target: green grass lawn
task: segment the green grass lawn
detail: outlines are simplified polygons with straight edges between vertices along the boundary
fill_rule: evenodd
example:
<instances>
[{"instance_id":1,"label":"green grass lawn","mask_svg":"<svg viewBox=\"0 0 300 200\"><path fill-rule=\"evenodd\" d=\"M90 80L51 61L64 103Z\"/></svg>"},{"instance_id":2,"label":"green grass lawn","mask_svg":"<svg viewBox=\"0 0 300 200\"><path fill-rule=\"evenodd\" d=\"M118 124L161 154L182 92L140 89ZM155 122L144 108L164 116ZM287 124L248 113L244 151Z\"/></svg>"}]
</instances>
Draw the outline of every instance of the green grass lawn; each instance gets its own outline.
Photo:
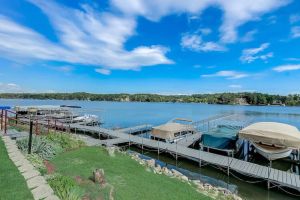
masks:
<instances>
[{"instance_id":1,"label":"green grass lawn","mask_svg":"<svg viewBox=\"0 0 300 200\"><path fill-rule=\"evenodd\" d=\"M119 200L153 200L157 199L170 200L210 199L210 198L199 193L191 186L176 179L173 179L163 175L159 175L146 171L144 166L142 166L128 156L122 154L118 154L114 157L109 157L107 153L103 148L95 147L86 147L64 153L59 155L51 161L55 168L56 172L75 178L80 176L81 180L80 186L84 189L86 194L89 194L89 199L108 199L108 188L102 189L91 181L89 179L92 175L93 169L100 168L104 169L106 181L110 184L114 186L114 199Z\"/></svg>"},{"instance_id":2,"label":"green grass lawn","mask_svg":"<svg viewBox=\"0 0 300 200\"><path fill-rule=\"evenodd\" d=\"M32 195L30 191L27 187L25 180L18 170L16 166L14 164L9 158L5 147L3 142L1 138L0 139L0 200L31 200L33 199Z\"/></svg>"}]
</instances>

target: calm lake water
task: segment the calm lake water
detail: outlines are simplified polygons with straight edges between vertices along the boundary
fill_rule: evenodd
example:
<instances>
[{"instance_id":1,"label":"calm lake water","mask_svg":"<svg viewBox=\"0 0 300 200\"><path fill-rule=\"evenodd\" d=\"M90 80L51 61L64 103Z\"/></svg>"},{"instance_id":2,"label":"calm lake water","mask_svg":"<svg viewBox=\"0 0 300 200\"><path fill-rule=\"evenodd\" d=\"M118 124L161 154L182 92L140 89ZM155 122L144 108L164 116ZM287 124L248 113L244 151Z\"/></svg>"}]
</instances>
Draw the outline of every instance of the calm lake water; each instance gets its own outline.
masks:
<instances>
[{"instance_id":1,"label":"calm lake water","mask_svg":"<svg viewBox=\"0 0 300 200\"><path fill-rule=\"evenodd\" d=\"M122 128L144 124L158 125L166 122L176 117L192 119L194 121L205 119L219 114L238 113L254 121L271 121L287 123L295 126L300 129L300 107L259 106L243 106L221 105L215 105L188 103L151 103L129 102L99 102L81 101L47 100L14 100L0 99L0 105L7 105L11 106L22 105L75 105L83 107L76 112L79 112L98 115L104 124L102 126L109 128ZM269 191L266 188L266 184L254 184L246 183L232 177L228 178L224 173L210 167L205 167L200 170L196 163L192 163L184 160L180 162L180 167L187 169L191 171L222 180L228 183L237 185L239 194L244 198L254 200L260 199L264 200L273 199L279 200L286 199L299 199L299 197L294 197L275 190ZM174 161L167 156L161 156L160 159L168 163L174 164ZM279 162L273 164L284 167L285 163ZM155 153L151 156L155 157Z\"/></svg>"}]
</instances>

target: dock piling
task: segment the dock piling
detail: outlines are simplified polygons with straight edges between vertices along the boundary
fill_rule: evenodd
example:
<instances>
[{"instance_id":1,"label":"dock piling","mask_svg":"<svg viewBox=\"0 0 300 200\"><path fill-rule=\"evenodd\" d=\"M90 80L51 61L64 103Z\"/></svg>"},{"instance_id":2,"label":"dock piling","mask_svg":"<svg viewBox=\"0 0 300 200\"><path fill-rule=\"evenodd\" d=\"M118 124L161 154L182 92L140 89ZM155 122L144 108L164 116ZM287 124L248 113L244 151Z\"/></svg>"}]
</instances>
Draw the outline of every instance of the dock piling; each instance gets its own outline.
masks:
<instances>
[{"instance_id":1,"label":"dock piling","mask_svg":"<svg viewBox=\"0 0 300 200\"><path fill-rule=\"evenodd\" d=\"M159 145L159 139L158 142L158 161L159 159L159 152L160 154Z\"/></svg>"},{"instance_id":2,"label":"dock piling","mask_svg":"<svg viewBox=\"0 0 300 200\"><path fill-rule=\"evenodd\" d=\"M229 177L230 173L230 169L229 156L227 156L227 162L228 160L227 164L228 162L227 167L227 174Z\"/></svg>"},{"instance_id":3,"label":"dock piling","mask_svg":"<svg viewBox=\"0 0 300 200\"><path fill-rule=\"evenodd\" d=\"M176 143L176 168L178 163L178 159L177 146L177 140Z\"/></svg>"},{"instance_id":4,"label":"dock piling","mask_svg":"<svg viewBox=\"0 0 300 200\"><path fill-rule=\"evenodd\" d=\"M144 136L142 136L142 156L143 154L143 149L144 145L143 140Z\"/></svg>"}]
</instances>

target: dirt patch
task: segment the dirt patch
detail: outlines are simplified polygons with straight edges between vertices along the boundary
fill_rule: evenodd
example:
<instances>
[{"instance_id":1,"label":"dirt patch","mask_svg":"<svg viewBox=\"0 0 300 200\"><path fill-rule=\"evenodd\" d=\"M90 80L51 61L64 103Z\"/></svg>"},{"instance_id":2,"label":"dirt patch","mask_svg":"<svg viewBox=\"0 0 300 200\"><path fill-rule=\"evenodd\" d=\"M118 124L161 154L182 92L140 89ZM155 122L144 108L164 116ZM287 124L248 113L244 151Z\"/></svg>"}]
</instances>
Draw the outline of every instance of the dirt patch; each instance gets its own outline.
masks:
<instances>
[{"instance_id":1,"label":"dirt patch","mask_svg":"<svg viewBox=\"0 0 300 200\"><path fill-rule=\"evenodd\" d=\"M47 170L48 175L49 174L53 174L55 172L55 168L54 165L49 162L50 161L45 160L44 163L45 166Z\"/></svg>"}]
</instances>

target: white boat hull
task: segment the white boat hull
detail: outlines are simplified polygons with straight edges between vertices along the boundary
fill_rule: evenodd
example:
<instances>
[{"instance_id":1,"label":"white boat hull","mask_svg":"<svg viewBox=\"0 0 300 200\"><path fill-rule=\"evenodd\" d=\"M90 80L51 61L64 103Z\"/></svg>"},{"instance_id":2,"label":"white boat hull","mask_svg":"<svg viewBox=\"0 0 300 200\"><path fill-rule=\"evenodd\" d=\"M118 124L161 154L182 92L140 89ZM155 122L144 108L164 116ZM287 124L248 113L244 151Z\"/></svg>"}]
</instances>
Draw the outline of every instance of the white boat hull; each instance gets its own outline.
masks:
<instances>
[{"instance_id":1,"label":"white boat hull","mask_svg":"<svg viewBox=\"0 0 300 200\"><path fill-rule=\"evenodd\" d=\"M258 153L264 157L269 160L274 160L284 158L290 156L291 152L292 154L292 149L288 148L273 148L275 149L269 148L267 149L258 144L254 143L251 144L256 148L257 153Z\"/></svg>"}]
</instances>

